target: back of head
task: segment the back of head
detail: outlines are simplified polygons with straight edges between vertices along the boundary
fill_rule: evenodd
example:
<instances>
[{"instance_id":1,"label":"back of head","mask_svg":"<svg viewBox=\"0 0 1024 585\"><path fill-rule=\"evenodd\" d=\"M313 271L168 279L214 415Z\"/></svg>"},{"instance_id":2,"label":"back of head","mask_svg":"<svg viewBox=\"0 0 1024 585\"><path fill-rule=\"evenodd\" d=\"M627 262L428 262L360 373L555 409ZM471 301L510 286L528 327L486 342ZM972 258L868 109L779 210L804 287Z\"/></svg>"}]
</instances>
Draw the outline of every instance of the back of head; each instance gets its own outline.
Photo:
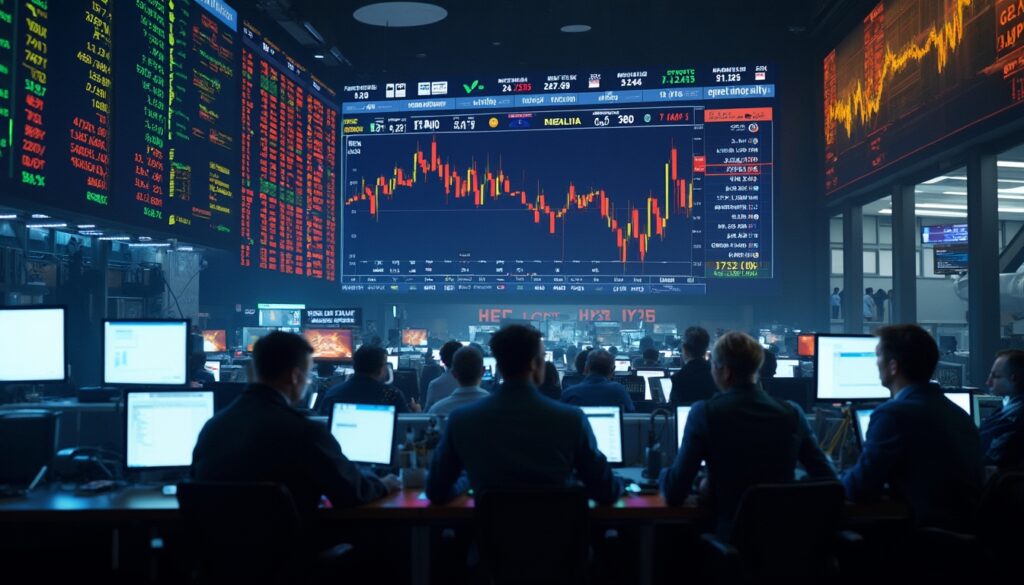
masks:
<instances>
[{"instance_id":1,"label":"back of head","mask_svg":"<svg viewBox=\"0 0 1024 585\"><path fill-rule=\"evenodd\" d=\"M505 379L519 378L529 373L532 369L534 360L543 359L541 333L535 328L523 325L514 324L505 326L492 336L490 343L491 351L496 361L498 370Z\"/></svg>"},{"instance_id":2,"label":"back of head","mask_svg":"<svg viewBox=\"0 0 1024 585\"><path fill-rule=\"evenodd\" d=\"M728 369L730 377L728 381L734 384L751 383L756 380L756 376L764 360L764 351L758 342L746 333L735 331L725 333L719 338L712 351L712 365L714 370L720 371Z\"/></svg>"},{"instance_id":3,"label":"back of head","mask_svg":"<svg viewBox=\"0 0 1024 585\"><path fill-rule=\"evenodd\" d=\"M657 349L651 347L647 347L643 352L643 358L646 363L657 363L660 358L660 354Z\"/></svg>"},{"instance_id":4,"label":"back of head","mask_svg":"<svg viewBox=\"0 0 1024 585\"><path fill-rule=\"evenodd\" d=\"M653 338L649 335L646 335L640 339L639 344L639 349L644 352L646 349L654 347L655 343Z\"/></svg>"},{"instance_id":5,"label":"back of head","mask_svg":"<svg viewBox=\"0 0 1024 585\"><path fill-rule=\"evenodd\" d=\"M591 350L581 350L576 356L574 362L574 366L578 374L579 373L583 373L585 369L588 356Z\"/></svg>"},{"instance_id":6,"label":"back of head","mask_svg":"<svg viewBox=\"0 0 1024 585\"><path fill-rule=\"evenodd\" d=\"M291 374L296 368L303 369L307 368L309 358L313 353L313 348L301 335L279 331L274 331L269 334L260 338L253 346L253 367L259 382L270 382L283 379Z\"/></svg>"},{"instance_id":7,"label":"back of head","mask_svg":"<svg viewBox=\"0 0 1024 585\"><path fill-rule=\"evenodd\" d=\"M919 326L912 324L901 324L882 327L875 332L879 340L878 349L884 364L895 360L900 374L911 384L925 384L931 380L939 360L939 349L931 335Z\"/></svg>"},{"instance_id":8,"label":"back of head","mask_svg":"<svg viewBox=\"0 0 1024 585\"><path fill-rule=\"evenodd\" d=\"M710 343L710 335L704 328L697 326L691 326L686 329L683 337L682 348L691 358L704 357Z\"/></svg>"},{"instance_id":9,"label":"back of head","mask_svg":"<svg viewBox=\"0 0 1024 585\"><path fill-rule=\"evenodd\" d=\"M592 351L588 354L585 367L588 374L606 377L611 376L615 368L613 355L608 351L601 349L597 349Z\"/></svg>"},{"instance_id":10,"label":"back of head","mask_svg":"<svg viewBox=\"0 0 1024 585\"><path fill-rule=\"evenodd\" d=\"M454 354L464 346L457 341L451 340L442 345L439 352L441 360L445 367L450 369L452 366Z\"/></svg>"},{"instance_id":11,"label":"back of head","mask_svg":"<svg viewBox=\"0 0 1024 585\"><path fill-rule=\"evenodd\" d=\"M558 371L554 364L551 362L546 362L545 367L545 376L543 384L541 386L542 389L560 389L561 387Z\"/></svg>"},{"instance_id":12,"label":"back of head","mask_svg":"<svg viewBox=\"0 0 1024 585\"><path fill-rule=\"evenodd\" d=\"M353 355L353 369L355 373L376 376L387 362L387 353L384 348L377 346L362 345Z\"/></svg>"},{"instance_id":13,"label":"back of head","mask_svg":"<svg viewBox=\"0 0 1024 585\"><path fill-rule=\"evenodd\" d=\"M460 386L464 387L475 386L480 382L483 372L483 357L480 351L473 347L467 346L457 350L451 360L451 367L450 371Z\"/></svg>"}]
</instances>

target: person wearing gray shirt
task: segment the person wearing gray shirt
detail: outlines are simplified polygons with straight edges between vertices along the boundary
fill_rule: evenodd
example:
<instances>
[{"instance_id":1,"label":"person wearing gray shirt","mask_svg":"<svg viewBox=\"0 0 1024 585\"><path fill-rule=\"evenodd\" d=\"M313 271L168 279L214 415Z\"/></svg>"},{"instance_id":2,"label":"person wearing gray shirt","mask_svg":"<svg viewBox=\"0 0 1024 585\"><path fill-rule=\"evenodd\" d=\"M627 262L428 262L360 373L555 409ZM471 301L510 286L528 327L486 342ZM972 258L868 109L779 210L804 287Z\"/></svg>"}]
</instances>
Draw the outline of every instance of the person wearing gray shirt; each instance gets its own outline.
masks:
<instances>
[{"instance_id":1,"label":"person wearing gray shirt","mask_svg":"<svg viewBox=\"0 0 1024 585\"><path fill-rule=\"evenodd\" d=\"M449 372L457 382L458 386L449 396L438 401L430 407L429 414L446 416L456 409L474 402L489 395L489 393L479 387L484 372L483 357L479 350L470 346L462 348L455 352Z\"/></svg>"}]
</instances>

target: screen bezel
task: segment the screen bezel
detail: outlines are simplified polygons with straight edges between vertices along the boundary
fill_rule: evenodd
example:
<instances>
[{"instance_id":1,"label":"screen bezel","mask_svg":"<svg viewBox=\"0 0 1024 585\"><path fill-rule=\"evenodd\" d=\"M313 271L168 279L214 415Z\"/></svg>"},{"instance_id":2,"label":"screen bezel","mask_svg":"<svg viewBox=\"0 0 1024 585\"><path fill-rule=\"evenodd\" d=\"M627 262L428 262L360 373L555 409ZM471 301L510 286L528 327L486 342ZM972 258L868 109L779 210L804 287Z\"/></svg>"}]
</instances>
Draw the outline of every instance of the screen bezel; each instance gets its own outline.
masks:
<instances>
[{"instance_id":1,"label":"screen bezel","mask_svg":"<svg viewBox=\"0 0 1024 585\"><path fill-rule=\"evenodd\" d=\"M617 409L620 429L620 453L623 460L619 462L613 462L609 460L607 454L601 452L606 458L606 460L611 467L616 468L624 467L626 458L625 447L624 424L623 410L621 405L607 405L603 406L581 406L579 407L591 428L592 435L594 430L590 424L589 416L585 409L590 408L613 408ZM595 445L597 444L595 434Z\"/></svg>"},{"instance_id":2,"label":"screen bezel","mask_svg":"<svg viewBox=\"0 0 1024 585\"><path fill-rule=\"evenodd\" d=\"M332 404L327 423L327 430L338 444L344 456L353 463L361 465L368 465L384 467L391 467L394 465L395 453L395 439L398 427L398 412L396 407L391 404L380 405L376 404L348 403L342 402L336 402ZM336 410L341 405L364 406L382 406L391 409L393 417L391 444L389 450L389 458L387 463L359 461L351 458L344 454L344 450L331 431L333 427L333 422Z\"/></svg>"},{"instance_id":3,"label":"screen bezel","mask_svg":"<svg viewBox=\"0 0 1024 585\"><path fill-rule=\"evenodd\" d=\"M161 394L200 393L209 393L213 412L207 422L217 415L216 400L214 389L159 386L154 386L149 388L137 386L126 387L124 394L124 405L122 422L123 436L123 450L124 462L126 471L133 472L162 471L182 470L190 468L191 464L184 466L133 466L129 464L128 451L128 438L129 431L128 418L130 414L129 401L131 394L150 394L157 393ZM193 445L193 454L196 445Z\"/></svg>"},{"instance_id":4,"label":"screen bezel","mask_svg":"<svg viewBox=\"0 0 1024 585\"><path fill-rule=\"evenodd\" d=\"M103 319L102 324L102 336L100 348L101 357L101 379L104 385L127 388L154 388L175 389L188 388L190 375L188 368L188 363L190 355L189 346L191 331L191 319ZM186 332L185 339L185 382L181 384L135 383L112 383L107 381L106 355L107 343L107 325L118 323L184 323Z\"/></svg>"},{"instance_id":5,"label":"screen bezel","mask_svg":"<svg viewBox=\"0 0 1024 585\"><path fill-rule=\"evenodd\" d=\"M0 386L11 384L57 384L68 383L69 379L68 367L69 363L68 357L69 347L69 319L67 305L48 304L42 305L5 306L0 307L0 311L50 310L58 309L62 311L63 323L63 337L62 341L63 361L62 378L58 379L26 380L0 380Z\"/></svg>"},{"instance_id":6,"label":"screen bezel","mask_svg":"<svg viewBox=\"0 0 1024 585\"><path fill-rule=\"evenodd\" d=\"M887 400L892 396L887 392L885 396L873 397L860 397L850 398L838 396L826 398L821 398L819 394L819 385L820 375L819 359L821 354L819 345L821 338L877 338L877 336L869 334L844 334L820 333L815 335L814 349L815 353L813 358L814 370L814 401L826 403L851 402L857 402L861 403L868 402L876 402ZM881 381L879 381L879 386L883 388Z\"/></svg>"}]
</instances>

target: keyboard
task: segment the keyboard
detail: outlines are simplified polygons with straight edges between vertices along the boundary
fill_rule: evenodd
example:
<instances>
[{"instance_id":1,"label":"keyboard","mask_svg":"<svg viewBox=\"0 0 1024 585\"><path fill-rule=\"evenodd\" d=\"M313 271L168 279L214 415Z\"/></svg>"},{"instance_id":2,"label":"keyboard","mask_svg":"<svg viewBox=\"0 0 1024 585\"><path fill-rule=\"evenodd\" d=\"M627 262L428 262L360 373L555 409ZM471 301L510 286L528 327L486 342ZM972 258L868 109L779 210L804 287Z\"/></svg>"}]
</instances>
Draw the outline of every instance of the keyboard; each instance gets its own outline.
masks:
<instances>
[{"instance_id":1,"label":"keyboard","mask_svg":"<svg viewBox=\"0 0 1024 585\"><path fill-rule=\"evenodd\" d=\"M15 498L27 496L27 490L23 488L11 485L0 485L0 499L9 498Z\"/></svg>"}]
</instances>

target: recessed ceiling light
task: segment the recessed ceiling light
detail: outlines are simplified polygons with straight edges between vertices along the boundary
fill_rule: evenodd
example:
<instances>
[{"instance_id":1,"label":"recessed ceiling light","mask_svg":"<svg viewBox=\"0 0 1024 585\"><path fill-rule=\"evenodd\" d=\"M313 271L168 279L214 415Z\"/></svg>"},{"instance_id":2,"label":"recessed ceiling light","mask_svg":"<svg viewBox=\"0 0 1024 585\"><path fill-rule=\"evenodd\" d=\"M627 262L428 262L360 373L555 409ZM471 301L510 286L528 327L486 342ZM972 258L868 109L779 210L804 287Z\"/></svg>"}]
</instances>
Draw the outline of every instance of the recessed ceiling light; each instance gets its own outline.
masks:
<instances>
[{"instance_id":1,"label":"recessed ceiling light","mask_svg":"<svg viewBox=\"0 0 1024 585\"><path fill-rule=\"evenodd\" d=\"M427 58L428 55L425 53L418 53L414 56L418 59L423 59Z\"/></svg>"},{"instance_id":2,"label":"recessed ceiling light","mask_svg":"<svg viewBox=\"0 0 1024 585\"><path fill-rule=\"evenodd\" d=\"M997 166L1005 168L1024 168L1024 161L1003 161L1001 160L997 162Z\"/></svg>"},{"instance_id":3,"label":"recessed ceiling light","mask_svg":"<svg viewBox=\"0 0 1024 585\"><path fill-rule=\"evenodd\" d=\"M422 2L381 2L366 5L353 11L353 17L358 21L369 25L387 27L410 27L430 25L445 19L448 14L447 10L438 5Z\"/></svg>"},{"instance_id":4,"label":"recessed ceiling light","mask_svg":"<svg viewBox=\"0 0 1024 585\"><path fill-rule=\"evenodd\" d=\"M492 44L492 46L501 46L501 41L493 41Z\"/></svg>"},{"instance_id":5,"label":"recessed ceiling light","mask_svg":"<svg viewBox=\"0 0 1024 585\"><path fill-rule=\"evenodd\" d=\"M322 53L316 53L313 55L315 59L321 60L325 58L325 55Z\"/></svg>"},{"instance_id":6,"label":"recessed ceiling light","mask_svg":"<svg viewBox=\"0 0 1024 585\"><path fill-rule=\"evenodd\" d=\"M561 27L561 32L568 33L582 33L587 32L591 30L591 26L584 24L569 24Z\"/></svg>"}]
</instances>

